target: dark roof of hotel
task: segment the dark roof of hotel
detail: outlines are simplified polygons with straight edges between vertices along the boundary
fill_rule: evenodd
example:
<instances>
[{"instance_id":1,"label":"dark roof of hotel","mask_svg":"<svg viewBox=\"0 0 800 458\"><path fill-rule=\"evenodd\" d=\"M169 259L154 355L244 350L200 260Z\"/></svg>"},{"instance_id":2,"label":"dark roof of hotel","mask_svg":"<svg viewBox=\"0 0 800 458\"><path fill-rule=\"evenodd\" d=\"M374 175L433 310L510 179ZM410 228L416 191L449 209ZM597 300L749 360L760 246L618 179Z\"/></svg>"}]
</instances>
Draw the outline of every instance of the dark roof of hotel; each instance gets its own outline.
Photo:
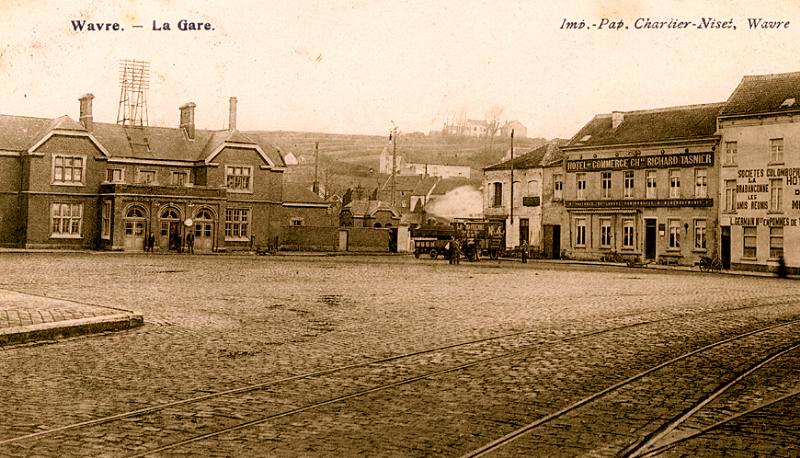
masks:
<instances>
[{"instance_id":1,"label":"dark roof of hotel","mask_svg":"<svg viewBox=\"0 0 800 458\"><path fill-rule=\"evenodd\" d=\"M672 107L656 109L622 112L623 120L616 128L612 128L612 114L598 114L582 128L567 144L567 148L649 143L676 140L685 140L712 137L716 131L716 118L725 103L706 104Z\"/></svg>"},{"instance_id":2,"label":"dark roof of hotel","mask_svg":"<svg viewBox=\"0 0 800 458\"><path fill-rule=\"evenodd\" d=\"M268 141L256 135L235 131L213 131L196 129L194 140L189 140L181 128L153 127L125 127L117 124L94 122L91 133L109 153L111 157L164 160L199 161L204 159L224 142L243 143L258 145L276 166L281 167L286 166L279 150ZM50 131L66 130L87 132L83 125L65 115L54 119L6 115L0 115L0 150L25 151L43 138Z\"/></svg>"},{"instance_id":3,"label":"dark roof of hotel","mask_svg":"<svg viewBox=\"0 0 800 458\"><path fill-rule=\"evenodd\" d=\"M561 151L561 147L564 142L563 140L559 140L549 142L533 149L522 155L513 159L513 167L516 169L527 169L543 167L561 159L563 155ZM511 169L512 160L510 159L485 168L485 171L507 170Z\"/></svg>"},{"instance_id":4,"label":"dark roof of hotel","mask_svg":"<svg viewBox=\"0 0 800 458\"><path fill-rule=\"evenodd\" d=\"M789 73L745 76L731 95L721 112L721 116L741 115L765 113L800 111L800 72ZM784 104L790 99L795 99L793 103Z\"/></svg>"}]
</instances>

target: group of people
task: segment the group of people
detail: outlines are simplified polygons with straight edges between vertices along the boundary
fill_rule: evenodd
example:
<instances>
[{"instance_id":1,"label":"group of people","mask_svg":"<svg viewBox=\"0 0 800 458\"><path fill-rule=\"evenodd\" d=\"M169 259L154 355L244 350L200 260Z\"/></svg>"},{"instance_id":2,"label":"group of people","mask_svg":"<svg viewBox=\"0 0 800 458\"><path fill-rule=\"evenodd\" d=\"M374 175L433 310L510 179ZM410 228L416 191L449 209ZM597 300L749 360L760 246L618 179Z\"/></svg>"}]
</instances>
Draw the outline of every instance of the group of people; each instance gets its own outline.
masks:
<instances>
[{"instance_id":1,"label":"group of people","mask_svg":"<svg viewBox=\"0 0 800 458\"><path fill-rule=\"evenodd\" d=\"M447 249L448 247L448 256L450 264L460 264L461 248L461 243L457 238L453 238L449 243Z\"/></svg>"},{"instance_id":2,"label":"group of people","mask_svg":"<svg viewBox=\"0 0 800 458\"><path fill-rule=\"evenodd\" d=\"M170 242L170 246L175 248L179 253L183 253L183 241L181 235L176 233L172 235ZM156 240L155 234L152 232L144 239L144 246L145 252L153 252ZM194 245L195 237L191 230L186 236L185 240L187 253L194 254Z\"/></svg>"}]
</instances>

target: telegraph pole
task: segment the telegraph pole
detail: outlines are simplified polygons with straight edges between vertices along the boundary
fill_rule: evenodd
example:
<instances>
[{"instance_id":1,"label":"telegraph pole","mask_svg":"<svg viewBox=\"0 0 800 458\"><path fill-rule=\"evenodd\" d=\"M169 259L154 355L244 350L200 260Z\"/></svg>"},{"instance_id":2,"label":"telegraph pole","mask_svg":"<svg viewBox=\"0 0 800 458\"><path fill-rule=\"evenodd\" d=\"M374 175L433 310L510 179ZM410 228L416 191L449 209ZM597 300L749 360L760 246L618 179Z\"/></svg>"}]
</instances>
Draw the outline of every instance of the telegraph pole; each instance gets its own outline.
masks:
<instances>
[{"instance_id":1,"label":"telegraph pole","mask_svg":"<svg viewBox=\"0 0 800 458\"><path fill-rule=\"evenodd\" d=\"M511 136L511 144L510 157L511 169L510 202L510 225L513 225L513 210L514 200L513 202L514 194L514 162L513 164L514 156L514 130L512 128L510 138Z\"/></svg>"},{"instance_id":2,"label":"telegraph pole","mask_svg":"<svg viewBox=\"0 0 800 458\"><path fill-rule=\"evenodd\" d=\"M397 129L396 125L392 130L390 134L390 139L393 143L392 169L391 180L391 204L393 208L395 205L396 177L396 147Z\"/></svg>"},{"instance_id":3,"label":"telegraph pole","mask_svg":"<svg viewBox=\"0 0 800 458\"><path fill-rule=\"evenodd\" d=\"M318 172L318 160L319 144L318 140L315 144L315 160L314 177L314 181L312 187L314 193L319 195L320 188L319 190Z\"/></svg>"}]
</instances>

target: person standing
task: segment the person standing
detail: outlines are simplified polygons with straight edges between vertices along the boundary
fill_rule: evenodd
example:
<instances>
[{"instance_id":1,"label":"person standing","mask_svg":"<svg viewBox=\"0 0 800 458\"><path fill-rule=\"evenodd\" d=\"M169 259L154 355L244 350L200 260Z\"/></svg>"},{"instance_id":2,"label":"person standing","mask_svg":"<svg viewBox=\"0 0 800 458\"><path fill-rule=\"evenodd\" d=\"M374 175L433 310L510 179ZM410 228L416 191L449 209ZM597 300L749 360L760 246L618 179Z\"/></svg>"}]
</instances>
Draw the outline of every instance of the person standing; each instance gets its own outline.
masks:
<instances>
[{"instance_id":1,"label":"person standing","mask_svg":"<svg viewBox=\"0 0 800 458\"><path fill-rule=\"evenodd\" d=\"M189 232L186 237L187 252L190 254L194 254L193 246L194 244L195 237L192 231L189 231Z\"/></svg>"},{"instance_id":2,"label":"person standing","mask_svg":"<svg viewBox=\"0 0 800 458\"><path fill-rule=\"evenodd\" d=\"M146 251L152 252L154 251L155 237L154 233L150 232L149 236L147 237L146 244Z\"/></svg>"},{"instance_id":3,"label":"person standing","mask_svg":"<svg viewBox=\"0 0 800 458\"><path fill-rule=\"evenodd\" d=\"M527 241L523 241L523 243L521 246L521 255L522 263L527 263L528 258L529 254L529 247Z\"/></svg>"},{"instance_id":4,"label":"person standing","mask_svg":"<svg viewBox=\"0 0 800 458\"><path fill-rule=\"evenodd\" d=\"M460 262L460 253L461 249L460 243L458 239L454 239L453 244L454 245L453 254L454 260L454 264L459 264Z\"/></svg>"}]
</instances>

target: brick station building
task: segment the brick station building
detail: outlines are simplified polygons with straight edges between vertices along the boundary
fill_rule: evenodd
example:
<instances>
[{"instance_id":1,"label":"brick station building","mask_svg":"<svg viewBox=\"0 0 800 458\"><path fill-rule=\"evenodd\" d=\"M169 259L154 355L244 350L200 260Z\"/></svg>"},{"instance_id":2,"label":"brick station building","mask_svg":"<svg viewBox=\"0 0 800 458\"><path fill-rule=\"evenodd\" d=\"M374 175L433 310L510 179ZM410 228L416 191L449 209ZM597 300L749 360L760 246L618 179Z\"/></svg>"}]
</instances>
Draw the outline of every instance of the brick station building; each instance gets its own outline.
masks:
<instances>
[{"instance_id":1,"label":"brick station building","mask_svg":"<svg viewBox=\"0 0 800 458\"><path fill-rule=\"evenodd\" d=\"M236 130L236 97L230 100L228 129L217 131L195 129L193 102L181 106L178 128L136 127L94 122L92 114L92 94L80 97L80 123L67 116L52 119L0 115L0 246L34 248L79 248L142 251L148 234L155 234L155 250L177 249L188 233L195 234L195 251L249 250L256 246L277 244L282 220L286 219L282 202L282 181L285 164L278 150L255 135L251 136Z\"/></svg>"},{"instance_id":2,"label":"brick station building","mask_svg":"<svg viewBox=\"0 0 800 458\"><path fill-rule=\"evenodd\" d=\"M693 265L701 255L717 256L717 203L718 181L716 119L724 104L716 103L597 115L578 132L562 150L565 156L564 204L568 220L566 248L569 256L580 259L600 259L614 252L629 258L637 257L667 264Z\"/></svg>"}]
</instances>

